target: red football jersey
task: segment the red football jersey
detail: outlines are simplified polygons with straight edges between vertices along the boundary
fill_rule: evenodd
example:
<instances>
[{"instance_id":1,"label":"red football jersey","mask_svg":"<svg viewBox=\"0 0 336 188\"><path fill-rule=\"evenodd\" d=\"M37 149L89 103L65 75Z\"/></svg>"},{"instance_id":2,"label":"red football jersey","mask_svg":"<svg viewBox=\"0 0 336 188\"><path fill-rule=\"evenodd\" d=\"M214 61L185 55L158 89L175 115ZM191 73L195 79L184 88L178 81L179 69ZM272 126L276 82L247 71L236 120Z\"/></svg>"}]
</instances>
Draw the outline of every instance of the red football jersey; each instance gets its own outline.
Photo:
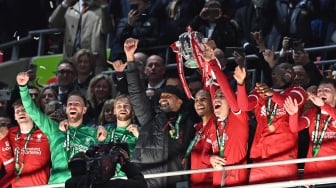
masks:
<instances>
[{"instance_id":1,"label":"red football jersey","mask_svg":"<svg viewBox=\"0 0 336 188\"><path fill-rule=\"evenodd\" d=\"M26 145L27 138L29 134L18 134L19 127L12 127L9 131L6 137L0 140L0 147L9 151L11 149L13 161L10 166L11 168L15 168L15 164L18 160L21 168L22 166L22 171L19 176L17 176L14 169L11 169L12 186L15 187L25 186L42 185L47 184L50 174L50 152L49 143L47 138L44 133L41 132L37 127L32 134ZM1 158L8 158L9 153L1 152ZM18 148L19 154L17 157L15 154L15 149ZM9 143L11 148L8 148L8 143Z\"/></svg>"},{"instance_id":2,"label":"red football jersey","mask_svg":"<svg viewBox=\"0 0 336 188\"><path fill-rule=\"evenodd\" d=\"M251 148L250 158L252 159L254 163L259 162L267 162L284 160L297 159L297 151L298 143L297 145L298 134L290 131L289 124L289 116L283 106L285 98L289 96L297 100L301 110L305 102L306 96L304 89L300 87L293 86L281 91L274 91L269 108L267 113L268 98L258 95L256 91L252 91L249 97L249 108L254 108L257 124L256 130ZM292 164L290 165L286 165L256 168L251 168L249 183L256 183L271 182L295 179L297 178L297 164ZM274 129L270 129L268 125L268 118L273 109L275 115L271 123Z\"/></svg>"}]
</instances>

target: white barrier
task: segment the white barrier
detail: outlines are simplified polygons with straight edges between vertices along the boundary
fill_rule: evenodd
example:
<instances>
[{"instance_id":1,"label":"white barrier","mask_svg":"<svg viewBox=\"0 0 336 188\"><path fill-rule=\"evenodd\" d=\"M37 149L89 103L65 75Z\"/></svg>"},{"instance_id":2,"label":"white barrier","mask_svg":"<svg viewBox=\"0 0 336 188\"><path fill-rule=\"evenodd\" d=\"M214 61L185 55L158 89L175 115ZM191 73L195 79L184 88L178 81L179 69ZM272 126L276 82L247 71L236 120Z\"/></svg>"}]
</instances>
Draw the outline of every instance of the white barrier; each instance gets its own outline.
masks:
<instances>
[{"instance_id":1,"label":"white barrier","mask_svg":"<svg viewBox=\"0 0 336 188\"><path fill-rule=\"evenodd\" d=\"M310 158L306 158L289 160L279 161L260 163L245 164L228 166L218 169L211 168L192 170L177 171L171 172L167 172L152 174L148 174L144 175L145 179L146 179L171 176L184 175L209 172L227 170L241 169L252 168L258 168L262 167L280 165L284 165L296 163L303 163L321 161L332 160L336 160L336 155L331 155L333 156L329 156ZM273 183L257 184L242 186L235 186L235 188L251 188L258 187L269 188L290 187L304 185L321 184L325 184L336 183L336 177L329 177L327 178L320 178L312 179L296 180L279 182ZM53 188L64 187L64 182L59 184L54 184L38 186L34 186L34 188Z\"/></svg>"}]
</instances>

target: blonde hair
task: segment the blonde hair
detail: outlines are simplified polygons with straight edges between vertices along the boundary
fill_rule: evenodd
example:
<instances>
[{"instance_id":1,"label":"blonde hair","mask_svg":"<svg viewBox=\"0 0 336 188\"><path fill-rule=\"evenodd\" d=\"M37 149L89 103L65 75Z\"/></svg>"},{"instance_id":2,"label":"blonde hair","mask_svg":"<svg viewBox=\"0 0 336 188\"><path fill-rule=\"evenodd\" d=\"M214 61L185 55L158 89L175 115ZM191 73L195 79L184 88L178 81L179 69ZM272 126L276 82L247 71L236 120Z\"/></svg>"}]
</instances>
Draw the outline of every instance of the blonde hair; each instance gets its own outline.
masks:
<instances>
[{"instance_id":1,"label":"blonde hair","mask_svg":"<svg viewBox=\"0 0 336 188\"><path fill-rule=\"evenodd\" d=\"M105 98L108 99L113 98L115 94L114 84L112 79L110 79L107 75L101 74L97 74L99 75L94 76L91 80L88 87L87 94L88 101L89 101L91 106L94 108L97 106L99 101L97 101L95 96L94 93L94 88L98 81L102 80L106 80L108 82L109 88L109 95Z\"/></svg>"}]
</instances>

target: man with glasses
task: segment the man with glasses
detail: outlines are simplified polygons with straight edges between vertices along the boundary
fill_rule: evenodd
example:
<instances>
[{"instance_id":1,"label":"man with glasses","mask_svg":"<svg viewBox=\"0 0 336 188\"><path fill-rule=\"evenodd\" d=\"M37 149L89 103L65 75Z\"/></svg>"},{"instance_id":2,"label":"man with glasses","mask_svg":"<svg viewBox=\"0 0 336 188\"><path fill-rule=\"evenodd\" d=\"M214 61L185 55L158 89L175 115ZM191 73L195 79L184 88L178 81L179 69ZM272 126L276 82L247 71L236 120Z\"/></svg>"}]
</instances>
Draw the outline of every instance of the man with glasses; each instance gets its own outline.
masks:
<instances>
[{"instance_id":1,"label":"man with glasses","mask_svg":"<svg viewBox=\"0 0 336 188\"><path fill-rule=\"evenodd\" d=\"M58 100L62 102L63 105L66 104L66 101L70 92L74 90L78 90L78 86L74 83L76 83L77 75L75 67L70 59L64 59L58 64L56 72L57 82L55 85L52 85L52 88L56 91L58 96Z\"/></svg>"}]
</instances>

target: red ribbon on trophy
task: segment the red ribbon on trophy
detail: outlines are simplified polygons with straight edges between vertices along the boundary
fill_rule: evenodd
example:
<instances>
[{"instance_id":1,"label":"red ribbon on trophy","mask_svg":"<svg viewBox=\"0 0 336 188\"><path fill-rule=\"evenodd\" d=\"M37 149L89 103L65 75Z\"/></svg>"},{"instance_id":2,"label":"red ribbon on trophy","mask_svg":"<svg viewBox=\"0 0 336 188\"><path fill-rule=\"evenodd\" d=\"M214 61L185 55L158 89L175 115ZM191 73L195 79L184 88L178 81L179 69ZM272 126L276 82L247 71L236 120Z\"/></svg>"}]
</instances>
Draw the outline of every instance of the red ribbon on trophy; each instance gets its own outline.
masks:
<instances>
[{"instance_id":1,"label":"red ribbon on trophy","mask_svg":"<svg viewBox=\"0 0 336 188\"><path fill-rule=\"evenodd\" d=\"M188 99L192 99L193 97L188 86L187 82L185 78L183 66L190 68L198 68L202 76L202 81L204 84L204 89L208 89L212 84L214 79L212 78L211 71L209 71L208 65L203 58L202 55L204 51L204 46L207 42L207 39L203 37L203 36L200 32L194 31L188 26L187 32L183 33L179 36L179 40L169 45L176 54L176 59L178 74L182 84L183 89Z\"/></svg>"}]
</instances>

